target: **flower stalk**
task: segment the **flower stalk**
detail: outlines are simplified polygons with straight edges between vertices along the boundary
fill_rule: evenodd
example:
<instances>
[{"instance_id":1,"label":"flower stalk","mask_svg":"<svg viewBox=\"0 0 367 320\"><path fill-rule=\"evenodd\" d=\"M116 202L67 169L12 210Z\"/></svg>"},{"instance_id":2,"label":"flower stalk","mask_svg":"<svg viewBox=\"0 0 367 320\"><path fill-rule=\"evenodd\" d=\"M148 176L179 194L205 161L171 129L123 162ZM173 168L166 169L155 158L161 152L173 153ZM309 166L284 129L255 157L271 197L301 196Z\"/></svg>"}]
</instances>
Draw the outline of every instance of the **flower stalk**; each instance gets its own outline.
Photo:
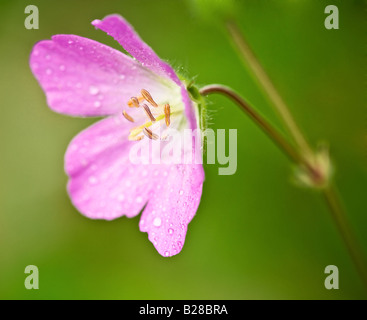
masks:
<instances>
[{"instance_id":1,"label":"flower stalk","mask_svg":"<svg viewBox=\"0 0 367 320\"><path fill-rule=\"evenodd\" d=\"M229 98L239 105L242 109L256 125L260 127L268 136L290 160L296 164L304 168L313 182L315 187L322 186L321 190L330 210L332 216L358 272L367 290L367 269L363 254L359 247L358 243L349 225L348 220L342 206L337 192L331 181L328 181L328 177L322 169L318 168L315 164L310 162L290 143L283 136L280 132L247 102L230 88L219 84L213 84L202 87L199 91L201 95L206 96L215 93L221 94Z\"/></svg>"},{"instance_id":2,"label":"flower stalk","mask_svg":"<svg viewBox=\"0 0 367 320\"><path fill-rule=\"evenodd\" d=\"M264 91L266 97L275 108L295 142L297 146L301 151L304 156L312 154L312 151L309 145L295 121L286 104L278 92L251 49L243 35L234 21L228 21L226 26L231 38L243 57L244 61L248 66L252 72L255 80L260 86L259 87Z\"/></svg>"},{"instance_id":3,"label":"flower stalk","mask_svg":"<svg viewBox=\"0 0 367 320\"><path fill-rule=\"evenodd\" d=\"M277 129L257 112L244 100L230 88L220 85L211 85L201 88L200 92L203 96L212 93L219 93L225 95L238 104L241 108L272 140L294 163L304 170L310 181L310 186L321 191L326 202L330 210L331 215L338 229L366 290L367 288L367 270L365 258L348 222L347 216L344 210L338 193L330 178L330 170L317 160L319 155L311 149L305 137L296 123L287 106L254 54L237 25L234 21L227 21L226 26L230 36L243 58L245 62L251 70L256 81L265 94L266 98L270 101L277 111L288 131L295 143L295 147L279 133Z\"/></svg>"}]
</instances>

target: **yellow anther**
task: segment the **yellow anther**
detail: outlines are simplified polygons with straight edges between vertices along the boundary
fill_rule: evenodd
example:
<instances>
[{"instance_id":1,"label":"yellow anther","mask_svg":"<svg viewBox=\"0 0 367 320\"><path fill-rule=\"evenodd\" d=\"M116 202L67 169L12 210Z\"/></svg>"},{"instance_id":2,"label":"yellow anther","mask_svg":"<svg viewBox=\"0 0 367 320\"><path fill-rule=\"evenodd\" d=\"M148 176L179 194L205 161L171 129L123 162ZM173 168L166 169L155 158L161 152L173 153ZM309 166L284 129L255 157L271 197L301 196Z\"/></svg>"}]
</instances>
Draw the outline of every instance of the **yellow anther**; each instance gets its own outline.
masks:
<instances>
[{"instance_id":1,"label":"yellow anther","mask_svg":"<svg viewBox=\"0 0 367 320\"><path fill-rule=\"evenodd\" d=\"M158 135L154 134L151 130L145 127L143 128L143 132L149 139L156 140L159 138Z\"/></svg>"},{"instance_id":2,"label":"yellow anther","mask_svg":"<svg viewBox=\"0 0 367 320\"><path fill-rule=\"evenodd\" d=\"M145 99L142 96L140 97L131 97L128 102L129 103L127 103L129 107L139 107L139 102L143 101Z\"/></svg>"},{"instance_id":3,"label":"yellow anther","mask_svg":"<svg viewBox=\"0 0 367 320\"><path fill-rule=\"evenodd\" d=\"M165 104L164 109L165 119L165 121L167 128L170 124L170 115L171 113L170 106L169 104Z\"/></svg>"},{"instance_id":4,"label":"yellow anther","mask_svg":"<svg viewBox=\"0 0 367 320\"><path fill-rule=\"evenodd\" d=\"M148 91L144 89L143 90L142 88L141 93L144 99L152 105L152 106L157 107L158 107L158 104L154 101L152 97Z\"/></svg>"},{"instance_id":5,"label":"yellow anther","mask_svg":"<svg viewBox=\"0 0 367 320\"><path fill-rule=\"evenodd\" d=\"M134 120L131 116L126 113L127 112L123 110L122 113L123 115L128 121L133 122L134 122Z\"/></svg>"},{"instance_id":6,"label":"yellow anther","mask_svg":"<svg viewBox=\"0 0 367 320\"><path fill-rule=\"evenodd\" d=\"M157 121L156 120L148 106L145 104L142 105L142 106L149 119L153 122Z\"/></svg>"}]
</instances>

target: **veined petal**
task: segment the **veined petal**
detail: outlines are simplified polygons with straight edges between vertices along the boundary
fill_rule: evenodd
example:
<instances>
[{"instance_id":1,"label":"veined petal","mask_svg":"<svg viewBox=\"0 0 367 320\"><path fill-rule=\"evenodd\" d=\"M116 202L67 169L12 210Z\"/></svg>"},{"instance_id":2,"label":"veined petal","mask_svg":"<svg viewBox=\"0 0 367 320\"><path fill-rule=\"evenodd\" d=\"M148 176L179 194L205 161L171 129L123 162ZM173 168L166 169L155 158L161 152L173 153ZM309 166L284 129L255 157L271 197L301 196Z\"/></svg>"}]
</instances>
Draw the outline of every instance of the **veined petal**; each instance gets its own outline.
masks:
<instances>
[{"instance_id":1,"label":"veined petal","mask_svg":"<svg viewBox=\"0 0 367 320\"><path fill-rule=\"evenodd\" d=\"M171 81L159 76L143 66L135 60L120 52L98 42L74 35L56 35L50 40L41 41L34 46L30 58L30 64L32 71L46 94L49 106L55 111L66 114L77 116L101 116L119 113L126 105L131 96L139 93L142 88L149 90L155 96L164 96L176 85Z\"/></svg>"},{"instance_id":2,"label":"veined petal","mask_svg":"<svg viewBox=\"0 0 367 320\"><path fill-rule=\"evenodd\" d=\"M89 218L110 220L125 215L131 218L139 213L150 197L149 193L154 183L152 165L136 165L131 163L129 157L130 148L135 142L128 141L129 127L121 118L111 117L97 122L77 135L69 145L65 157L65 170L69 177L68 191L73 203L78 210Z\"/></svg>"},{"instance_id":3,"label":"veined petal","mask_svg":"<svg viewBox=\"0 0 367 320\"><path fill-rule=\"evenodd\" d=\"M92 24L114 38L122 47L145 66L154 72L160 75L168 78L175 82L181 89L182 100L185 106L185 112L191 129L197 129L197 124L195 112L187 91L184 85L180 80L170 65L162 61L158 56L139 36L131 25L122 17L119 15L115 14L107 16L102 20L94 20Z\"/></svg>"},{"instance_id":4,"label":"veined petal","mask_svg":"<svg viewBox=\"0 0 367 320\"><path fill-rule=\"evenodd\" d=\"M192 219L196 212L200 202L204 177L204 173L202 165L194 165L186 164L182 165L161 165L159 174L161 178L159 184L156 184L152 190L149 202L142 215L140 222L140 231L148 233L149 239L162 256L172 256L178 254L182 249L185 239L188 224Z\"/></svg>"}]
</instances>

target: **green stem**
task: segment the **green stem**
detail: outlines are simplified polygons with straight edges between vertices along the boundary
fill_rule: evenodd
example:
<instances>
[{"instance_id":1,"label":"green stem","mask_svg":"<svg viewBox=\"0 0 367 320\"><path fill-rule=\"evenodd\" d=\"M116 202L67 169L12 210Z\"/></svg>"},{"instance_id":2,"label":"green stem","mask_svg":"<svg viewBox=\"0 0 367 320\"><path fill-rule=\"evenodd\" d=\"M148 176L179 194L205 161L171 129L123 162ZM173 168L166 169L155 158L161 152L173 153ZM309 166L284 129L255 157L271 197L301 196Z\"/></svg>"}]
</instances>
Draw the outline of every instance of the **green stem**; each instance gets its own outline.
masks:
<instances>
[{"instance_id":1,"label":"green stem","mask_svg":"<svg viewBox=\"0 0 367 320\"><path fill-rule=\"evenodd\" d=\"M235 44L239 50L248 66L252 72L256 81L260 84L260 88L265 92L265 96L274 106L278 112L286 127L304 156L312 154L312 152L306 140L293 118L287 106L261 65L234 21L228 21L226 25L229 33Z\"/></svg>"},{"instance_id":2,"label":"green stem","mask_svg":"<svg viewBox=\"0 0 367 320\"><path fill-rule=\"evenodd\" d=\"M288 157L292 161L298 165L302 165L307 171L315 185L323 185L325 180L329 178L317 167L318 166L311 163L284 138L273 126L241 97L230 88L219 84L213 84L200 88L199 93L204 96L214 93L221 94L228 97L239 105L244 112L255 122ZM337 193L334 186L327 180L326 186L322 188L323 195L329 207L333 218L344 241L350 255L353 261L365 287L367 290L367 271L362 252L360 249L348 223Z\"/></svg>"},{"instance_id":3,"label":"green stem","mask_svg":"<svg viewBox=\"0 0 367 320\"><path fill-rule=\"evenodd\" d=\"M300 161L295 162L303 164L309 173L316 186L327 182L322 189L323 195L329 207L332 216L344 241L346 246L366 289L367 289L367 270L363 254L358 245L353 233L350 228L345 214L334 186L331 185L330 178L318 168L316 164L309 161L314 157L314 153L301 131L294 120L287 106L257 59L237 25L234 21L228 21L226 24L227 29L234 43L239 50L245 62L252 72L255 79L265 94L266 98L274 105L289 132L297 145Z\"/></svg>"},{"instance_id":4,"label":"green stem","mask_svg":"<svg viewBox=\"0 0 367 320\"><path fill-rule=\"evenodd\" d=\"M212 84L201 88L199 91L201 95L207 95L212 93L216 93L224 95L228 97L238 104L245 113L268 135L290 160L296 163L304 166L314 179L321 180L321 173L310 164L280 133L276 130L272 124L271 124L253 108L241 97L230 88L222 85L216 84Z\"/></svg>"},{"instance_id":5,"label":"green stem","mask_svg":"<svg viewBox=\"0 0 367 320\"><path fill-rule=\"evenodd\" d=\"M349 253L362 280L367 289L367 273L366 262L358 243L352 231L347 219L345 212L341 203L340 202L337 190L334 185L329 185L329 187L324 189L323 192L324 197L330 209L331 214L342 237Z\"/></svg>"}]
</instances>

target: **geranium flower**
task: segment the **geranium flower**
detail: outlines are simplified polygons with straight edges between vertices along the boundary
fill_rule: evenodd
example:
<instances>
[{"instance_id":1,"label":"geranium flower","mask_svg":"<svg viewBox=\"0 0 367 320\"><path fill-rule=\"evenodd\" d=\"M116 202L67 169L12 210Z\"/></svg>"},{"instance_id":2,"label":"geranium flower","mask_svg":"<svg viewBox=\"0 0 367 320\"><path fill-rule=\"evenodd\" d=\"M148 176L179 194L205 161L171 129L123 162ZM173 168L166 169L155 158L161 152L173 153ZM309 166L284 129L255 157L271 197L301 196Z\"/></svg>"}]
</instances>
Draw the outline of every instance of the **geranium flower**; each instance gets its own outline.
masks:
<instances>
[{"instance_id":1,"label":"geranium flower","mask_svg":"<svg viewBox=\"0 0 367 320\"><path fill-rule=\"evenodd\" d=\"M162 256L171 256L180 252L184 243L188 225L196 212L201 198L204 176L202 164L164 164L135 164L130 161L129 156L130 149L137 143L149 143L164 144L169 127L178 130L182 133L184 129L198 129L197 104L190 97L185 85L178 77L170 65L162 61L150 47L140 39L130 24L119 15L112 15L92 22L95 27L102 30L119 42L131 57L96 41L74 35L54 35L52 39L39 42L34 46L30 58L31 69L46 94L48 104L53 111L73 116L92 117L108 116L78 134L71 142L65 154L65 170L69 178L67 189L73 204L82 214L90 218L111 220L122 216L133 217L143 211L139 224L141 232L148 232L148 238Z\"/></svg>"}]
</instances>

